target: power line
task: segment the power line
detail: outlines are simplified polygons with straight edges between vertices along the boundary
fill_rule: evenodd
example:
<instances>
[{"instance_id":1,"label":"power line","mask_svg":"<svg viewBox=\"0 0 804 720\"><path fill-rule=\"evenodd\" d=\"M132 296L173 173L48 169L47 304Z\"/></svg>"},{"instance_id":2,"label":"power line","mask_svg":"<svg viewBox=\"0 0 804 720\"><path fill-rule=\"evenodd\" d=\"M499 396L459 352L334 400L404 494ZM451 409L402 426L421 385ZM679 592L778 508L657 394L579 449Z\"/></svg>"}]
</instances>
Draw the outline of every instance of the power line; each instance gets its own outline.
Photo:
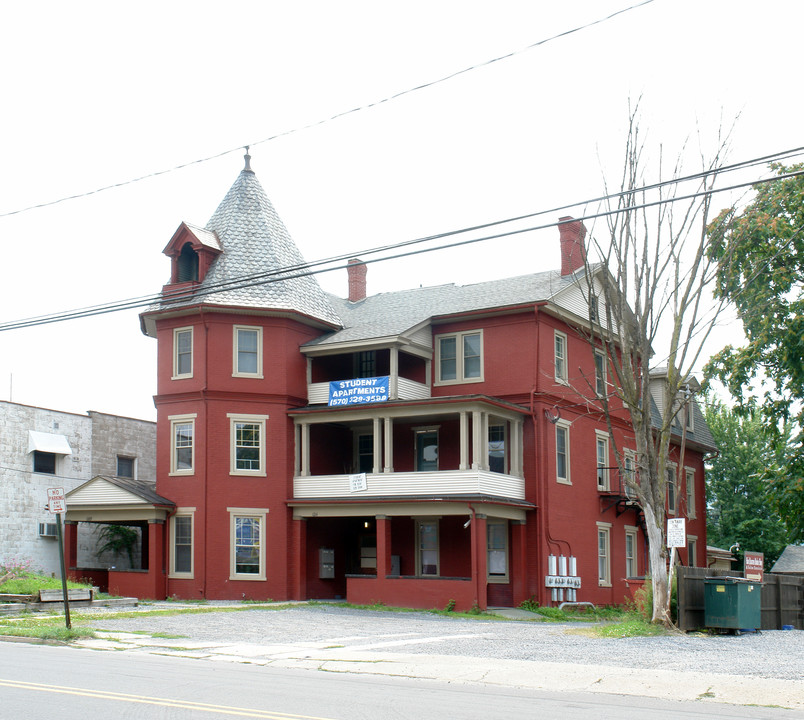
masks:
<instances>
[{"instance_id":1,"label":"power line","mask_svg":"<svg viewBox=\"0 0 804 720\"><path fill-rule=\"evenodd\" d=\"M643 187L585 201L484 224L386 245L353 253L347 253L316 261L289 266L262 273L241 277L187 290L183 289L127 299L110 303L13 321L0 324L0 332L139 308L157 304L162 309L181 306L211 294L319 274L345 268L345 262L357 255L369 256L406 248L426 242L463 234L588 204L601 200L642 192ZM803 170L795 172L736 184L722 188L704 190L680 196L631 205L624 209L615 209L588 214L572 219L583 221L695 198L804 175ZM385 261L528 233L555 227L562 223L552 222L425 248L417 248L362 261L366 264ZM645 186L652 189L688 180L683 178ZM733 170L740 169L756 162L752 160L730 166ZM703 174L712 174L718 172L714 170Z\"/></svg>"},{"instance_id":2,"label":"power line","mask_svg":"<svg viewBox=\"0 0 804 720\"><path fill-rule=\"evenodd\" d=\"M252 147L305 131L362 111L371 109L409 95L435 86L476 70L516 56L561 38L609 21L622 14L654 2L654 0L643 1L617 11L601 18L556 34L528 45L522 48L459 70L437 79L407 89L385 97L289 130L281 132L247 144ZM5 212L0 212L0 218L7 217L79 199L154 178L193 166L211 161L240 150L245 144L220 152L130 179L107 185L91 190Z\"/></svg>"}]
</instances>

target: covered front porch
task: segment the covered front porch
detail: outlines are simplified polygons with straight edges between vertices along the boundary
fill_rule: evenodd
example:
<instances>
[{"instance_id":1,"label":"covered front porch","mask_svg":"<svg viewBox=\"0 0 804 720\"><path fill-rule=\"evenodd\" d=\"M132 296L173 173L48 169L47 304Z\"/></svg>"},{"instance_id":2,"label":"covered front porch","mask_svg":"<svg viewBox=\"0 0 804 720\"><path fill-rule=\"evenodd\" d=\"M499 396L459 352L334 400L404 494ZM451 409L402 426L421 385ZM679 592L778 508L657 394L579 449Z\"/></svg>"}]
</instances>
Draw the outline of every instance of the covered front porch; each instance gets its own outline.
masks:
<instances>
[{"instance_id":1,"label":"covered front porch","mask_svg":"<svg viewBox=\"0 0 804 720\"><path fill-rule=\"evenodd\" d=\"M522 407L484 396L436 398L414 403L392 402L357 408L307 408L291 412L295 427L295 464L293 499L343 499L400 497L423 498L434 494L461 497L475 496L490 499L525 501L523 462L523 425L526 412Z\"/></svg>"},{"instance_id":2,"label":"covered front porch","mask_svg":"<svg viewBox=\"0 0 804 720\"><path fill-rule=\"evenodd\" d=\"M343 599L356 604L381 604L425 609L450 607L463 611L491 606L515 606L526 599L526 558L525 525L532 506L527 503L494 503L475 498L455 498L448 501L422 498L414 502L402 500L373 503L337 503L292 501L294 544L297 552L298 584L294 594L301 599Z\"/></svg>"},{"instance_id":3,"label":"covered front porch","mask_svg":"<svg viewBox=\"0 0 804 720\"><path fill-rule=\"evenodd\" d=\"M166 595L165 552L165 535L166 519L175 507L172 502L156 494L154 482L111 476L97 476L67 494L66 503L64 553L68 576L74 580L89 580L103 591L113 595L152 599L164 599ZM120 547L120 558L125 559L124 551L134 561L126 563L79 563L79 524L129 529L134 542L127 551Z\"/></svg>"}]
</instances>

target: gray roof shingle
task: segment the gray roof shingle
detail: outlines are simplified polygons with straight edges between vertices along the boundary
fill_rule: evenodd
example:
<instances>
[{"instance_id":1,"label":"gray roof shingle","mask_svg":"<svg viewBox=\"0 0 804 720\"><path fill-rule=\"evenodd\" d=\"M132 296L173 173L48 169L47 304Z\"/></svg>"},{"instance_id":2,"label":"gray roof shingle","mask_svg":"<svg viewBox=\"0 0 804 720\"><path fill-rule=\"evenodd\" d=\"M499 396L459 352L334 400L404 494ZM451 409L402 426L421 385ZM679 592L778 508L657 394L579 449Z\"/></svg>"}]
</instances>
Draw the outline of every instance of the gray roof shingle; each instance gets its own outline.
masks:
<instances>
[{"instance_id":1,"label":"gray roof shingle","mask_svg":"<svg viewBox=\"0 0 804 720\"><path fill-rule=\"evenodd\" d=\"M201 302L213 305L247 307L263 309L295 311L331 326L341 327L340 319L314 276L292 277L293 272L277 274L280 269L304 267L305 261L253 172L246 167L240 174L203 230L187 225L202 243L224 250L215 260L192 298L185 301L170 303L173 307ZM263 276L265 281L258 284L239 282L255 276Z\"/></svg>"},{"instance_id":2,"label":"gray roof shingle","mask_svg":"<svg viewBox=\"0 0 804 720\"><path fill-rule=\"evenodd\" d=\"M355 303L330 295L330 301L340 317L343 325L342 329L310 341L307 346L324 345L343 342L352 342L399 335L434 317L494 308L533 303L548 300L577 281L576 275L562 276L557 270L462 286L451 284L376 294Z\"/></svg>"}]
</instances>

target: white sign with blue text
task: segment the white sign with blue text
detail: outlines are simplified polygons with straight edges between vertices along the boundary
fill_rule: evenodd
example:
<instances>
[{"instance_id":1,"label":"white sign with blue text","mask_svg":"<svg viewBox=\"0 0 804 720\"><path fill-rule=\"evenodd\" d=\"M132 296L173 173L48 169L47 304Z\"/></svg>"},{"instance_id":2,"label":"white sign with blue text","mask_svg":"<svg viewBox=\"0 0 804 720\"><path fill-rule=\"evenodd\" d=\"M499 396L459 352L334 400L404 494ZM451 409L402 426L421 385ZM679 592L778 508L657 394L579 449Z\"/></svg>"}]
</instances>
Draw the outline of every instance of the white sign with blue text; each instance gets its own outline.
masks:
<instances>
[{"instance_id":1,"label":"white sign with blue text","mask_svg":"<svg viewBox=\"0 0 804 720\"><path fill-rule=\"evenodd\" d=\"M360 378L330 382L328 406L341 406L367 404L385 402L389 400L389 376L384 377Z\"/></svg>"}]
</instances>

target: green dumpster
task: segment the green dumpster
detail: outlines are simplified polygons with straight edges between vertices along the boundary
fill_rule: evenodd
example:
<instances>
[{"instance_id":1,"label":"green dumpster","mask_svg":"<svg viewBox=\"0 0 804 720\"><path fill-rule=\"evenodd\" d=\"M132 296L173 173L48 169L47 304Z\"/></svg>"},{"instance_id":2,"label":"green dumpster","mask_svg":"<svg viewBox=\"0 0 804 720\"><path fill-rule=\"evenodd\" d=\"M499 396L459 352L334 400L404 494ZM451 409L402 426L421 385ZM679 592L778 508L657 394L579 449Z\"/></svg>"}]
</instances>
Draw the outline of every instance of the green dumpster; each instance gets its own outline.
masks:
<instances>
[{"instance_id":1,"label":"green dumpster","mask_svg":"<svg viewBox=\"0 0 804 720\"><path fill-rule=\"evenodd\" d=\"M739 630L756 630L761 628L761 583L738 577L705 577L705 627Z\"/></svg>"}]
</instances>

